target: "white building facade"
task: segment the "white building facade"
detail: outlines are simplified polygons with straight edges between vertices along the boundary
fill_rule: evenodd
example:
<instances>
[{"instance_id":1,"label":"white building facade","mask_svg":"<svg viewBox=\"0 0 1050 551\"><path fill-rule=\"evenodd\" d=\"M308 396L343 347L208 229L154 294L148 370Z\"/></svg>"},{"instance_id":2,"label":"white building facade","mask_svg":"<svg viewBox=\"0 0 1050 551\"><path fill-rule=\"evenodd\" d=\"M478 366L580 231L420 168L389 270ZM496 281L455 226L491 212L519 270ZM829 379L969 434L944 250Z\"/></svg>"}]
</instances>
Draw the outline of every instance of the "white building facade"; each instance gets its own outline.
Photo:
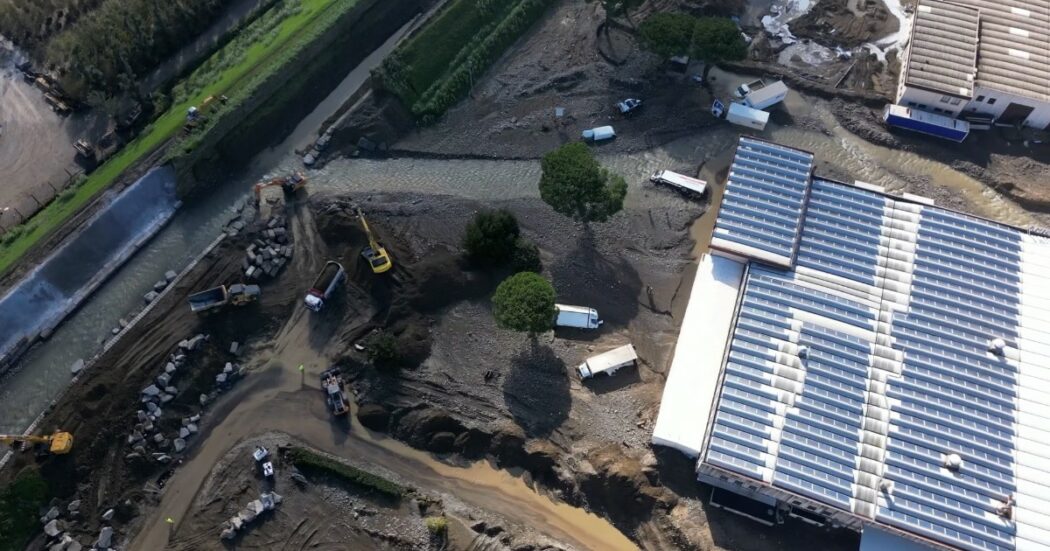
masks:
<instances>
[{"instance_id":1,"label":"white building facade","mask_svg":"<svg viewBox=\"0 0 1050 551\"><path fill-rule=\"evenodd\" d=\"M1019 124L1040 129L1050 129L1050 0L921 0L916 10L911 40L903 59L903 68L897 95L897 103L902 106L955 117L988 117L1004 124Z\"/></svg>"}]
</instances>

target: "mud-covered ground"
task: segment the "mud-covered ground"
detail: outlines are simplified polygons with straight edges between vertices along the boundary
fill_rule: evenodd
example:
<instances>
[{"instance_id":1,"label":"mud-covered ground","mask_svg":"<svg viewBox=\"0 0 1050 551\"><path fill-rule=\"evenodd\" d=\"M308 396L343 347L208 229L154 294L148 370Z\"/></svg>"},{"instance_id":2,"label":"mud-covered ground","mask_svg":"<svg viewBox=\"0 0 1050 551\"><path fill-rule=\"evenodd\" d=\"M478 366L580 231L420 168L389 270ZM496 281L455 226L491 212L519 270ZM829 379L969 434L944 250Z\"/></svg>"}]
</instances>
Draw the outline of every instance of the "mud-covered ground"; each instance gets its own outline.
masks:
<instances>
[{"instance_id":1,"label":"mud-covered ground","mask_svg":"<svg viewBox=\"0 0 1050 551\"><path fill-rule=\"evenodd\" d=\"M898 31L900 26L898 19L889 11L882 0L821 0L813 5L808 12L789 23L792 34L800 38L807 38L830 47L853 48L880 39Z\"/></svg>"}]
</instances>

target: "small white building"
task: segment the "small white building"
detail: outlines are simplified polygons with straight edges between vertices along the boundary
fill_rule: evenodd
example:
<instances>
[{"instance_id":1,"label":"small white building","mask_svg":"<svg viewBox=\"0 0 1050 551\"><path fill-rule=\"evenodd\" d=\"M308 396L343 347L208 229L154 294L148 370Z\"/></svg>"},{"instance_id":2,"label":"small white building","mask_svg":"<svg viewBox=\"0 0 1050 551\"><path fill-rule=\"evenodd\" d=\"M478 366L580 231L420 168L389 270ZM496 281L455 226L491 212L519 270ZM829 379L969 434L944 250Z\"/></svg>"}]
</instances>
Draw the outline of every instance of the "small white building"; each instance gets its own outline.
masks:
<instances>
[{"instance_id":1,"label":"small white building","mask_svg":"<svg viewBox=\"0 0 1050 551\"><path fill-rule=\"evenodd\" d=\"M903 68L897 95L897 104L916 109L953 116L987 116L1007 124L1018 124L1041 129L1050 128L1050 0L920 0L916 9L911 39L903 61Z\"/></svg>"}]
</instances>

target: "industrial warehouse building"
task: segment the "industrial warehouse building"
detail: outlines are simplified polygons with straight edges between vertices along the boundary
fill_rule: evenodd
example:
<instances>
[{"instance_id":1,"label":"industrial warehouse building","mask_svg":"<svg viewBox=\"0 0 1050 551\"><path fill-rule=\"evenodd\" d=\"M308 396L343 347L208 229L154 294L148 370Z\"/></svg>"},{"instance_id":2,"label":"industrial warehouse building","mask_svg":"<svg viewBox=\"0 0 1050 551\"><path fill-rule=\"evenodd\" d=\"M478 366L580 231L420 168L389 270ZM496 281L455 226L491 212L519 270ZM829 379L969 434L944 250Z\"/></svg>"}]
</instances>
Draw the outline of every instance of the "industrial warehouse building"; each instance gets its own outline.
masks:
<instances>
[{"instance_id":1,"label":"industrial warehouse building","mask_svg":"<svg viewBox=\"0 0 1050 551\"><path fill-rule=\"evenodd\" d=\"M851 185L813 177L813 154L745 137L740 140L715 226L710 252L700 262L653 435L653 444L673 447L696 458L698 479L711 484L715 504L769 523L787 516L862 530L862 550L939 548L990 551L1050 550L1050 386L1050 240L1027 231L937 207L918 197L888 195L865 183Z\"/></svg>"},{"instance_id":2,"label":"industrial warehouse building","mask_svg":"<svg viewBox=\"0 0 1050 551\"><path fill-rule=\"evenodd\" d=\"M915 13L910 43L905 54L896 103L906 107L952 116L986 116L1006 124L1020 124L1041 129L1050 128L1050 0L919 0Z\"/></svg>"}]
</instances>

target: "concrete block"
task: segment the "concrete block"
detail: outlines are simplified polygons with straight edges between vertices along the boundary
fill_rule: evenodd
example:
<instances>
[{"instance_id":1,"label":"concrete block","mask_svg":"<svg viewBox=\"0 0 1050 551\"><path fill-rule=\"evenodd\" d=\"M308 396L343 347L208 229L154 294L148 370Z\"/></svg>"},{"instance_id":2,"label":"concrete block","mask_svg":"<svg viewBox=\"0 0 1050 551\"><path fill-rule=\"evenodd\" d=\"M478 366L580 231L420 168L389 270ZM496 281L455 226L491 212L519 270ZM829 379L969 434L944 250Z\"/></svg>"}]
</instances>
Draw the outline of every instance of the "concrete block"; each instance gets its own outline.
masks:
<instances>
[{"instance_id":1,"label":"concrete block","mask_svg":"<svg viewBox=\"0 0 1050 551\"><path fill-rule=\"evenodd\" d=\"M165 373L171 375L177 370L176 365L172 362L168 362L165 366Z\"/></svg>"},{"instance_id":2,"label":"concrete block","mask_svg":"<svg viewBox=\"0 0 1050 551\"><path fill-rule=\"evenodd\" d=\"M156 376L156 382L158 387L165 387L169 386L171 381L172 377L169 373L164 373Z\"/></svg>"},{"instance_id":3,"label":"concrete block","mask_svg":"<svg viewBox=\"0 0 1050 551\"><path fill-rule=\"evenodd\" d=\"M167 281L169 284L175 280L178 276L177 272L173 270L168 270L165 274L164 276Z\"/></svg>"},{"instance_id":4,"label":"concrete block","mask_svg":"<svg viewBox=\"0 0 1050 551\"><path fill-rule=\"evenodd\" d=\"M113 509L108 509L101 515L101 519L108 522L109 521L113 518L115 514L115 510Z\"/></svg>"},{"instance_id":5,"label":"concrete block","mask_svg":"<svg viewBox=\"0 0 1050 551\"><path fill-rule=\"evenodd\" d=\"M179 453L183 451L186 447L186 443L184 439L178 438L173 441L173 448L174 452Z\"/></svg>"},{"instance_id":6,"label":"concrete block","mask_svg":"<svg viewBox=\"0 0 1050 551\"><path fill-rule=\"evenodd\" d=\"M159 395L161 391L156 385L152 385L152 384L142 390L142 394L146 396L150 396L150 397Z\"/></svg>"},{"instance_id":7,"label":"concrete block","mask_svg":"<svg viewBox=\"0 0 1050 551\"><path fill-rule=\"evenodd\" d=\"M159 280L153 285L153 290L159 293L165 289L169 283L165 280Z\"/></svg>"},{"instance_id":8,"label":"concrete block","mask_svg":"<svg viewBox=\"0 0 1050 551\"><path fill-rule=\"evenodd\" d=\"M168 386L165 388L165 392L169 394L176 395L178 394L178 390L173 386Z\"/></svg>"},{"instance_id":9,"label":"concrete block","mask_svg":"<svg viewBox=\"0 0 1050 551\"><path fill-rule=\"evenodd\" d=\"M145 303L149 304L156 300L158 293L154 291L149 291L151 292L146 293L143 298L145 302Z\"/></svg>"},{"instance_id":10,"label":"concrete block","mask_svg":"<svg viewBox=\"0 0 1050 551\"><path fill-rule=\"evenodd\" d=\"M71 367L71 372L74 376L80 373L85 367L85 363L83 359L78 359Z\"/></svg>"},{"instance_id":11,"label":"concrete block","mask_svg":"<svg viewBox=\"0 0 1050 551\"><path fill-rule=\"evenodd\" d=\"M239 354L240 350L240 343L233 341L229 349L230 354L235 355L235 356Z\"/></svg>"}]
</instances>

